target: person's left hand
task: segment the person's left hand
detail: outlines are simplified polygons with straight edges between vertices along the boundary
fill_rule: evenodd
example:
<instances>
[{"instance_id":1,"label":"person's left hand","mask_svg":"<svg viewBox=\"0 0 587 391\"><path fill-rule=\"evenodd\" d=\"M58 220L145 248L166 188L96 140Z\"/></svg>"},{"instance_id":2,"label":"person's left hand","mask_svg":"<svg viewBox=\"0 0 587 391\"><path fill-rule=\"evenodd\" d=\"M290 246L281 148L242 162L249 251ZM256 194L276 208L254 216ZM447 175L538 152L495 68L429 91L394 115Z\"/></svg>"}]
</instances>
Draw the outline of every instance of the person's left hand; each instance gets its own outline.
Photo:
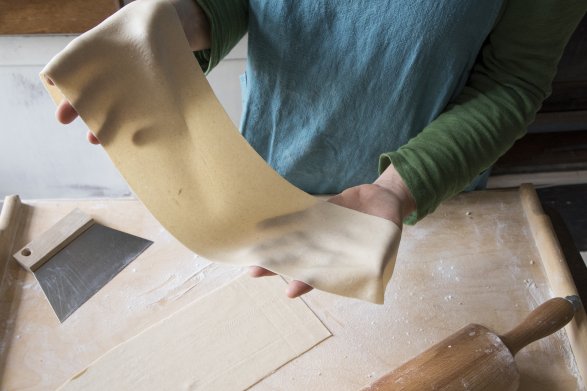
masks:
<instances>
[{"instance_id":1,"label":"person's left hand","mask_svg":"<svg viewBox=\"0 0 587 391\"><path fill-rule=\"evenodd\" d=\"M392 221L401 228L403 219L415 210L415 203L409 191L401 178L393 166L389 166L381 176L372 184L366 184L353 187L346 190L341 193L330 198L328 201L338 205ZM300 296L312 290L314 288L298 280L294 280L289 283L286 293L288 297L293 298ZM264 268L257 266L252 266L249 272L252 277L259 277L275 275L276 274Z\"/></svg>"}]
</instances>

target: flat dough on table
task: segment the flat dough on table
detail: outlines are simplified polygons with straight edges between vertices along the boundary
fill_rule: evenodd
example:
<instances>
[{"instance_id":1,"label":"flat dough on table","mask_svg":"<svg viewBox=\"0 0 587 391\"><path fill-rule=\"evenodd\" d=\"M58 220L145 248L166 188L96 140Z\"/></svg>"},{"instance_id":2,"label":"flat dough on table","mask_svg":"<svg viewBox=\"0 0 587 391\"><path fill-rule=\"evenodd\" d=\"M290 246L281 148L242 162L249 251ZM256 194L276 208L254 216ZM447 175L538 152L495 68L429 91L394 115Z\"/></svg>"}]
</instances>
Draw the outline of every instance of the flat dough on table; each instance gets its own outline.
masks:
<instances>
[{"instance_id":1,"label":"flat dough on table","mask_svg":"<svg viewBox=\"0 0 587 391\"><path fill-rule=\"evenodd\" d=\"M58 390L243 390L253 385L275 370L330 336L330 333L301 299L291 300L282 295L286 283L279 277L268 278L258 282L245 275L216 290L150 327L136 336L112 349L62 385Z\"/></svg>"},{"instance_id":2,"label":"flat dough on table","mask_svg":"<svg viewBox=\"0 0 587 391\"><path fill-rule=\"evenodd\" d=\"M238 132L217 100L190 49L174 7L166 0L145 0L128 5L95 28L75 39L45 67L40 76L57 104L65 96L97 137L134 192L164 227L189 249L211 260L239 265L259 265L280 274L303 281L316 288L337 294L382 303L385 289L393 270L401 233L399 227L389 221L321 201L293 186L271 169ZM49 77L55 86L47 83Z\"/></svg>"}]
</instances>

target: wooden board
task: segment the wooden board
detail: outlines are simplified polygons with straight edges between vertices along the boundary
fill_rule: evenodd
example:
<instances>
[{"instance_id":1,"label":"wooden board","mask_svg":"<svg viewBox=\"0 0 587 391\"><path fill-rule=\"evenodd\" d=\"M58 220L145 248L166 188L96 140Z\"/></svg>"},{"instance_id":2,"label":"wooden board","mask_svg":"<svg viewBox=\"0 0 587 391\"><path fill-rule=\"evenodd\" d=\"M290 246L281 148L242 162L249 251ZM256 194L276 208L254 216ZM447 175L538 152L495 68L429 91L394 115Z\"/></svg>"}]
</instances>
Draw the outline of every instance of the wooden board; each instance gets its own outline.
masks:
<instances>
[{"instance_id":1,"label":"wooden board","mask_svg":"<svg viewBox=\"0 0 587 391\"><path fill-rule=\"evenodd\" d=\"M121 1L111 0L94 0L90 1L80 0L21 0L17 1L11 0L0 0L0 34L77 34L85 32L98 24L120 8Z\"/></svg>"},{"instance_id":2,"label":"wooden board","mask_svg":"<svg viewBox=\"0 0 587 391\"><path fill-rule=\"evenodd\" d=\"M314 291L305 296L305 301L334 335L252 387L256 390L310 389L315 390L356 390L469 323L482 324L499 333L507 332L538 304L555 295L568 295L574 288L558 252L554 262L547 260L558 247L533 198L533 189L515 190L475 192L459 196L445 203L432 215L413 227L405 227L395 272L386 292L386 303L382 306ZM0 353L0 388L41 390L54 388L112 347L241 273L241 269L212 264L188 251L165 232L139 202L132 200L25 201L23 223L12 246L19 248L77 206L98 222L155 241L154 245L84 305L62 325L58 324L33 277L18 266L13 259L4 258L0 292L0 312L5 320L0 323L1 348ZM580 371L585 375L585 321L581 326L575 322L565 329L522 350L515 358L521 374L521 390L585 390ZM534 234L543 243L549 243L546 249L535 245Z\"/></svg>"},{"instance_id":3,"label":"wooden board","mask_svg":"<svg viewBox=\"0 0 587 391\"><path fill-rule=\"evenodd\" d=\"M492 189L517 187L525 183L532 182L537 188L566 185L581 184L587 183L587 170L580 171L570 171L548 172L514 174L491 176L488 178L487 188Z\"/></svg>"}]
</instances>

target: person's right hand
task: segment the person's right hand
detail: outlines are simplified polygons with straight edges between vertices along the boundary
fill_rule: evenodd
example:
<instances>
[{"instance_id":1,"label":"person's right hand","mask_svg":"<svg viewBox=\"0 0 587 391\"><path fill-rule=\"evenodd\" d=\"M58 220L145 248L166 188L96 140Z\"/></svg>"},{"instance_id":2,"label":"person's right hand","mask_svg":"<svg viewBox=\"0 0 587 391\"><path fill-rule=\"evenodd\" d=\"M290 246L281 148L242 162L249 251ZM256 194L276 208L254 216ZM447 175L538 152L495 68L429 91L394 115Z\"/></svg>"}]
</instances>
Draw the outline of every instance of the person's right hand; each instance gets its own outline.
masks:
<instances>
[{"instance_id":1,"label":"person's right hand","mask_svg":"<svg viewBox=\"0 0 587 391\"><path fill-rule=\"evenodd\" d=\"M64 99L59 105L56 110L55 114L58 121L63 124L68 124L74 121L78 117L78 113L68 101ZM87 138L89 142L96 145L100 143L96 136L88 130L87 134Z\"/></svg>"},{"instance_id":2,"label":"person's right hand","mask_svg":"<svg viewBox=\"0 0 587 391\"><path fill-rule=\"evenodd\" d=\"M190 48L194 51L204 50L210 48L210 26L207 17L196 1L190 0L170 0L170 2L175 8L187 38ZM68 100L63 100L59 105L56 111L56 117L59 122L63 124L68 124L74 121L79 115ZM100 140L88 130L87 137L88 141L93 144L100 144ZM54 85L50 79L48 83Z\"/></svg>"},{"instance_id":3,"label":"person's right hand","mask_svg":"<svg viewBox=\"0 0 587 391\"><path fill-rule=\"evenodd\" d=\"M58 121L63 124L68 124L74 121L79 115L73 107L70 102L65 99L63 99L56 109L55 115ZM88 130L87 134L87 138L89 142L96 145L100 143L96 136ZM53 80L46 80L50 85L54 85Z\"/></svg>"}]
</instances>

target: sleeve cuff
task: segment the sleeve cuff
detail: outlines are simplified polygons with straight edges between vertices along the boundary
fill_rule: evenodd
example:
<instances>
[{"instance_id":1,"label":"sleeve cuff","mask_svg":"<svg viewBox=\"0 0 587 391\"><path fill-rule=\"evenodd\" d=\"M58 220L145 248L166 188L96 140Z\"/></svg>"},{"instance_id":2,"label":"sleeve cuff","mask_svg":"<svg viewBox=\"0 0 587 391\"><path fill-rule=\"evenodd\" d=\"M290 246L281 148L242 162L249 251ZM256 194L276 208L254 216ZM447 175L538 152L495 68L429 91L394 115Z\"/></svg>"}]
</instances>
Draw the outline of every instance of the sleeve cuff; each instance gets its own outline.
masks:
<instances>
[{"instance_id":1,"label":"sleeve cuff","mask_svg":"<svg viewBox=\"0 0 587 391\"><path fill-rule=\"evenodd\" d=\"M210 26L211 44L211 48L193 53L205 74L207 74L225 57L240 40L246 32L248 23L248 9L245 1L239 0L195 0L202 9L208 18Z\"/></svg>"},{"instance_id":2,"label":"sleeve cuff","mask_svg":"<svg viewBox=\"0 0 587 391\"><path fill-rule=\"evenodd\" d=\"M416 203L417 210L404 219L403 223L407 225L414 225L428 214L432 212L436 207L438 203L425 201L431 197L426 197L427 192L425 184L418 175L414 174L415 170L402 155L396 152L390 152L380 155L378 168L380 176L389 165L393 164L395 168L402 178L410 191Z\"/></svg>"}]
</instances>

